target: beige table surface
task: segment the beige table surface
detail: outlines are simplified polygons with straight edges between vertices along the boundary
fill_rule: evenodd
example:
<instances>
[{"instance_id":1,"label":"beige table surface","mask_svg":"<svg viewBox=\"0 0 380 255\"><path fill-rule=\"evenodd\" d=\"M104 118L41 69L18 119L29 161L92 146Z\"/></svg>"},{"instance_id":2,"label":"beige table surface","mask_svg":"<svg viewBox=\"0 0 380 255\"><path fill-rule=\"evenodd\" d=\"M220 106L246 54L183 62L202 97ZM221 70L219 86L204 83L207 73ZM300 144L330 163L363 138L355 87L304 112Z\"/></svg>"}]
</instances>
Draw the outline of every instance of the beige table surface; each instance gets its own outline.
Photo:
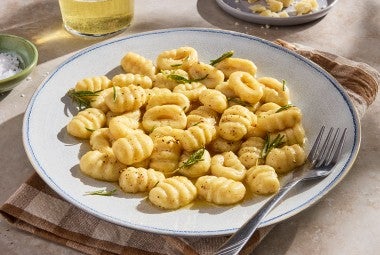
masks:
<instances>
[{"instance_id":1,"label":"beige table surface","mask_svg":"<svg viewBox=\"0 0 380 255\"><path fill-rule=\"evenodd\" d=\"M356 162L344 180L314 206L277 225L256 250L254 254L259 255L279 254L296 255L331 254L358 255L362 254L371 255L380 254L380 99L378 98L368 111L362 121L362 145ZM271 40L278 38L311 46L355 60L367 63L380 71L380 0L357 1L347 0L340 0L326 17L313 23L290 27L272 27L268 28L238 20L223 12L213 0L162 1L136 0L136 14L132 26L118 37L156 29L179 27L205 27L227 29L241 32ZM0 203L2 204L34 171L28 160L23 148L21 131L24 112L33 93L42 80L60 63L75 52L100 41L78 39L66 33L62 27L58 2L54 0L0 0L0 33L7 33L22 36L34 42L38 48L40 55L39 64L28 80L9 93L0 95ZM0 218L0 254L78 254L75 250L52 243L16 229Z\"/></svg>"}]
</instances>

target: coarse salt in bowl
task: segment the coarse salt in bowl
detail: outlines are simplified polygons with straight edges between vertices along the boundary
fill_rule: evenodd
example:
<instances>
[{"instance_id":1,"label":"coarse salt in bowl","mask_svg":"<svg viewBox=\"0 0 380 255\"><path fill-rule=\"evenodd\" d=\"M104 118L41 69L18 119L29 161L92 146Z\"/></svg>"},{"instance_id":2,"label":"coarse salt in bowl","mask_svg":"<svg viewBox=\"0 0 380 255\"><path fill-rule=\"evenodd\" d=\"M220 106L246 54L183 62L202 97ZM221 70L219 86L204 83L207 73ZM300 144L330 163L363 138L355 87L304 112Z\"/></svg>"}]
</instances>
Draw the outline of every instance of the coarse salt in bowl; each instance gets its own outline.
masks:
<instances>
[{"instance_id":1,"label":"coarse salt in bowl","mask_svg":"<svg viewBox=\"0 0 380 255\"><path fill-rule=\"evenodd\" d=\"M38 52L36 47L29 41L23 38L17 36L4 34L0 34L0 92L9 91L15 87L32 72L33 68L36 66L38 58Z\"/></svg>"},{"instance_id":2,"label":"coarse salt in bowl","mask_svg":"<svg viewBox=\"0 0 380 255\"><path fill-rule=\"evenodd\" d=\"M19 67L22 61L21 57L16 53L12 52L6 52L4 53L0 53L0 80L5 79L16 74L17 73L22 71L23 70Z\"/></svg>"}]
</instances>

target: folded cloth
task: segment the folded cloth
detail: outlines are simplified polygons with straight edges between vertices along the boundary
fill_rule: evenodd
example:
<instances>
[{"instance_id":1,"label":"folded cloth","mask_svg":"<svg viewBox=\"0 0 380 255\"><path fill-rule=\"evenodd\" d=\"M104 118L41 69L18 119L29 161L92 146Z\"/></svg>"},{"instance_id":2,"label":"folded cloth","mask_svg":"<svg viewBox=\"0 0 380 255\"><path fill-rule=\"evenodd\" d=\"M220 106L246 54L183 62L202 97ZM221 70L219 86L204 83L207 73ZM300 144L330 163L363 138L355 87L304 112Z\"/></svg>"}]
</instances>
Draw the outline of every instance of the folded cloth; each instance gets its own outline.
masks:
<instances>
[{"instance_id":1,"label":"folded cloth","mask_svg":"<svg viewBox=\"0 0 380 255\"><path fill-rule=\"evenodd\" d=\"M357 110L359 117L362 117L369 106L375 99L377 94L380 81L380 73L375 69L367 64L360 62L356 62L343 57L326 52L314 49L300 44L287 42L280 39L278 39L274 42L309 59L320 66L332 75L346 90Z\"/></svg>"},{"instance_id":2,"label":"folded cloth","mask_svg":"<svg viewBox=\"0 0 380 255\"><path fill-rule=\"evenodd\" d=\"M63 199L47 186L35 172L2 206L0 212L13 226L63 245L70 247L87 254L211 254L229 237L179 237L149 233L122 227L95 217L74 206ZM331 74L341 83L348 93L357 109L361 118L367 108L374 100L376 96L380 79L379 73L371 67L363 63L359 63L328 53L309 48L298 44L292 44L279 39L274 42L300 54L312 60ZM249 254L274 226L267 226L258 230L244 249L242 254Z\"/></svg>"},{"instance_id":3,"label":"folded cloth","mask_svg":"<svg viewBox=\"0 0 380 255\"><path fill-rule=\"evenodd\" d=\"M67 246L88 254L132 254L210 254L225 241L229 237L178 237L148 233L119 226L108 222L91 215L72 205L64 200L46 185L42 179L35 173L11 196L1 208L1 212L6 219L14 226L42 237ZM269 231L272 228L269 226L261 229L256 233L245 250L247 254L258 244Z\"/></svg>"}]
</instances>

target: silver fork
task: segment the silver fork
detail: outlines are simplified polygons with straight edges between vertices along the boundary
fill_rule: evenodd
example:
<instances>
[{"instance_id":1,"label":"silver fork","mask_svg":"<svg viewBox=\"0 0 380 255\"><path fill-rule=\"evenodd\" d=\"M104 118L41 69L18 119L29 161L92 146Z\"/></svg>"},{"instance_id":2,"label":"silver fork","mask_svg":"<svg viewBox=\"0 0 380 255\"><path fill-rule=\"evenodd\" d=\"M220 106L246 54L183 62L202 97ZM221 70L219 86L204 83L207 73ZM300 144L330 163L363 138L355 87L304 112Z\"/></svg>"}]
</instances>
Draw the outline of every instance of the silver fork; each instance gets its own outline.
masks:
<instances>
[{"instance_id":1,"label":"silver fork","mask_svg":"<svg viewBox=\"0 0 380 255\"><path fill-rule=\"evenodd\" d=\"M340 129L338 128L333 137L334 128L330 129L324 142L321 148L319 150L319 146L321 142L325 128L323 125L307 158L307 162L299 169L295 171L292 179L285 185L268 201L252 217L219 248L215 254L216 255L229 255L238 254L241 249L243 248L260 224L262 220L278 203L288 192L300 182L325 177L329 175L333 167L337 162L341 154L347 130L346 127L338 140Z\"/></svg>"}]
</instances>

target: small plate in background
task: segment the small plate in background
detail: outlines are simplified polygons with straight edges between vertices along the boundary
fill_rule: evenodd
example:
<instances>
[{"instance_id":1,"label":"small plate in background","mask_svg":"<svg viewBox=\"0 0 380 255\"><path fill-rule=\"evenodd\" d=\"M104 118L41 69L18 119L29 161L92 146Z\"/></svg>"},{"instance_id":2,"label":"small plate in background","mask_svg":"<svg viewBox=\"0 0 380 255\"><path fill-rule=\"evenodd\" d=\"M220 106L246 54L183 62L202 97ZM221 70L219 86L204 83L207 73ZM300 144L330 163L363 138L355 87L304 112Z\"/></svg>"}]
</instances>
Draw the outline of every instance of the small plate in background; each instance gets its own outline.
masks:
<instances>
[{"instance_id":1,"label":"small plate in background","mask_svg":"<svg viewBox=\"0 0 380 255\"><path fill-rule=\"evenodd\" d=\"M325 16L328 12L338 0L317 0L319 6L317 10L309 14L299 15L301 16L296 16L295 11L293 6L283 9L288 12L289 16L285 18L271 17L260 16L259 13L253 13L248 7L257 4L261 4L266 6L265 0L260 0L256 2L251 4L246 0L216 0L217 4L226 12L235 17L239 19L254 23L268 25L284 26L297 25L307 23L315 20Z\"/></svg>"}]
</instances>

